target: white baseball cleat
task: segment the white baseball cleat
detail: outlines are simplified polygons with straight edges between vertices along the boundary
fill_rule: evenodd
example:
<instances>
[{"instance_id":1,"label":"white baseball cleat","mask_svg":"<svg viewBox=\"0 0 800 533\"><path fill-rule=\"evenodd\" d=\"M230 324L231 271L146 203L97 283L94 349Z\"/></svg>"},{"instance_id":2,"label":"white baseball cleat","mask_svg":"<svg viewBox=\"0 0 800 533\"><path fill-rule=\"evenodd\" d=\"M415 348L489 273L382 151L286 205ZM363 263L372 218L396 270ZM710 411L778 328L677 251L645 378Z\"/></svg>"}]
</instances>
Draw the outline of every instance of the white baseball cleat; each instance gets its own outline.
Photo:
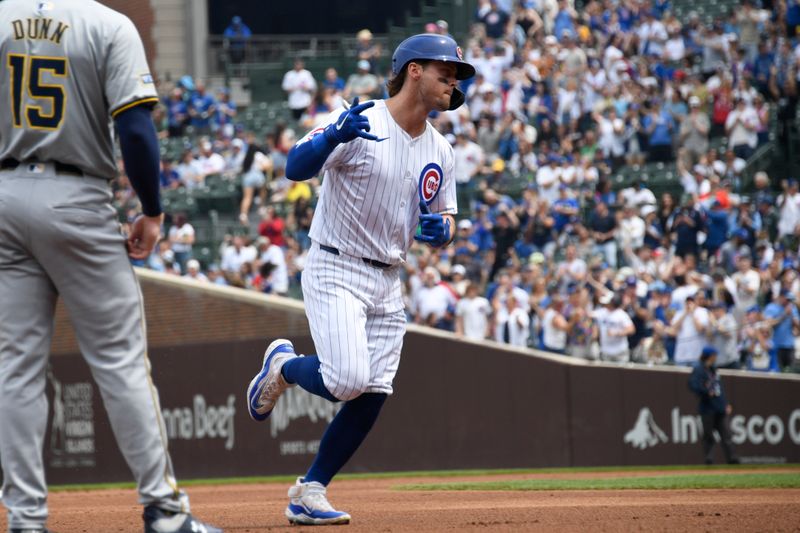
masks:
<instances>
[{"instance_id":1,"label":"white baseball cleat","mask_svg":"<svg viewBox=\"0 0 800 533\"><path fill-rule=\"evenodd\" d=\"M294 486L289 489L288 494L290 502L285 511L286 516L290 523L304 525L336 525L349 524L351 518L348 513L335 510L328 501L326 497L326 487L319 482L304 482L302 478L298 478Z\"/></svg>"},{"instance_id":2,"label":"white baseball cleat","mask_svg":"<svg viewBox=\"0 0 800 533\"><path fill-rule=\"evenodd\" d=\"M179 513L171 512L160 509L154 505L150 505L145 508L143 517L145 525L144 529L145 533L223 533L223 530L203 522L188 513Z\"/></svg>"},{"instance_id":3,"label":"white baseball cleat","mask_svg":"<svg viewBox=\"0 0 800 533\"><path fill-rule=\"evenodd\" d=\"M270 344L265 353L261 370L251 381L247 390L248 413L255 421L262 421L269 417L279 397L285 390L293 385L286 382L281 373L282 366L288 360L297 356L294 351L293 345L288 339L277 339Z\"/></svg>"}]
</instances>

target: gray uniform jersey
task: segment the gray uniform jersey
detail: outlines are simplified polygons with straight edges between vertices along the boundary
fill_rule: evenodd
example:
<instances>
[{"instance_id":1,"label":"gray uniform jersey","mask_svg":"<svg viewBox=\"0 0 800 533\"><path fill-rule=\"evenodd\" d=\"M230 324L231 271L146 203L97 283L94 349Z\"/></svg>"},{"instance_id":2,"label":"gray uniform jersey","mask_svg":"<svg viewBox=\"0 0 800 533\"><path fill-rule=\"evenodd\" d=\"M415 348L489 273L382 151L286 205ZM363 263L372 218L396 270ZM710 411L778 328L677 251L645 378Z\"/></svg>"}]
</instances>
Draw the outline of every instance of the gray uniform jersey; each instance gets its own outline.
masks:
<instances>
[{"instance_id":1,"label":"gray uniform jersey","mask_svg":"<svg viewBox=\"0 0 800 533\"><path fill-rule=\"evenodd\" d=\"M0 159L52 161L76 166L89 175L110 179L116 175L110 118L135 105L157 103L156 91L147 63L142 43L132 22L125 16L91 0L60 0L48 2L24 0L6 0L0 3L0 80L0 98L9 103L12 120L0 122Z\"/></svg>"}]
</instances>

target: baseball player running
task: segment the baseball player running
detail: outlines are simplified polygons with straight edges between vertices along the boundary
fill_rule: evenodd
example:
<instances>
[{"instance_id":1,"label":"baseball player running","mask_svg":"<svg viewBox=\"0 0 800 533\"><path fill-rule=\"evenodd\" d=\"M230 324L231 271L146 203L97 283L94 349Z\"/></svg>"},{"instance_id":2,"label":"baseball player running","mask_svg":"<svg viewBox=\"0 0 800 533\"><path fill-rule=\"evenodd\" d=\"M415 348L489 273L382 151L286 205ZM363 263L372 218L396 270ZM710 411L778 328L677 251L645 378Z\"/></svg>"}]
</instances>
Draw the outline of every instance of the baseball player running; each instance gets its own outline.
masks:
<instances>
[{"instance_id":1,"label":"baseball player running","mask_svg":"<svg viewBox=\"0 0 800 533\"><path fill-rule=\"evenodd\" d=\"M317 456L307 473L289 489L289 504L285 513L290 522L300 524L337 524L350 522L350 514L332 508L326 497L326 487L361 444L372 427L387 396L392 393L392 382L398 367L405 326L399 269L414 238L436 248L447 245L453 238L453 215L457 212L453 152L450 144L426 121L428 113L458 108L465 99L456 82L474 76L474 67L463 61L460 47L449 37L424 33L406 39L395 50L392 60L393 77L388 84L390 99L359 103L333 112L326 125L310 132L290 150L285 174L292 180L304 180L323 172L322 190L310 231L312 243L303 275L302 285L307 315L317 355L297 356L290 340L278 339L268 346L260 372L252 379L247 392L249 413L256 421L268 418L282 392L295 384L316 395L344 405L324 433Z\"/></svg>"},{"instance_id":2,"label":"baseball player running","mask_svg":"<svg viewBox=\"0 0 800 533\"><path fill-rule=\"evenodd\" d=\"M145 259L159 236L162 217L159 194L159 148L149 109L158 101L140 38L129 18L90 0L57 0L53 1L5 0L0 5L0 93L7 107L0 117L0 383L0 456L4 478L2 491L10 532L46 532L47 496L42 450L48 413L45 387L55 303L60 295L67 307L82 352L99 387L117 442L137 481L145 533L222 531L192 517L187 496L176 485L157 393L151 380L140 288L128 258ZM142 203L143 216L134 223L127 240L120 234L108 181L116 175L110 119L114 120L127 173Z\"/></svg>"}]
</instances>

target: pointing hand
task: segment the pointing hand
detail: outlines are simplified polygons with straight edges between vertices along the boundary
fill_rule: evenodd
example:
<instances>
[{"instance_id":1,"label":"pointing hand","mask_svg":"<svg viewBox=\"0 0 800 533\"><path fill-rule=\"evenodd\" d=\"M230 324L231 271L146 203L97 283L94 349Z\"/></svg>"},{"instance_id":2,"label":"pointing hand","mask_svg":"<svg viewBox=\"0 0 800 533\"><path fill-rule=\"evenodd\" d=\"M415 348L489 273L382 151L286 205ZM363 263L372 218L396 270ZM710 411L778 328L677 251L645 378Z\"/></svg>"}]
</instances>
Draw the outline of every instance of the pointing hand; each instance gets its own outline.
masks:
<instances>
[{"instance_id":1,"label":"pointing hand","mask_svg":"<svg viewBox=\"0 0 800 533\"><path fill-rule=\"evenodd\" d=\"M371 128L367 117L360 115L363 111L374 106L375 102L370 101L360 104L357 96L349 108L341 113L337 122L326 127L323 134L331 141L335 142L336 144L349 142L358 137L374 141L378 141L378 137L372 134L367 133Z\"/></svg>"}]
</instances>

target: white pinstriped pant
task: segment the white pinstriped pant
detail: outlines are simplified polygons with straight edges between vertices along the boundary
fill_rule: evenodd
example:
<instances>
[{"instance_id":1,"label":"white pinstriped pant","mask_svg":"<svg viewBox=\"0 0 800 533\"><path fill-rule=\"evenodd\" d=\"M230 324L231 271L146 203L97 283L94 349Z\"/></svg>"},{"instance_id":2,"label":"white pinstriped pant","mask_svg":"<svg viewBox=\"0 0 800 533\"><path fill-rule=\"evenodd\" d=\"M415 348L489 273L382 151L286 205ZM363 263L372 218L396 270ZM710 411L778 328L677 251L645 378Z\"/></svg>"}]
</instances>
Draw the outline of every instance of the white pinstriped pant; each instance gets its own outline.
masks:
<instances>
[{"instance_id":1,"label":"white pinstriped pant","mask_svg":"<svg viewBox=\"0 0 800 533\"><path fill-rule=\"evenodd\" d=\"M381 269L365 264L362 259L341 253L337 255L321 250L315 241L309 251L302 279L302 286L308 321L319 359L324 384L334 396L344 401L353 399L365 392L392 393L392 382L398 368L405 329L405 319L398 268Z\"/></svg>"}]
</instances>

